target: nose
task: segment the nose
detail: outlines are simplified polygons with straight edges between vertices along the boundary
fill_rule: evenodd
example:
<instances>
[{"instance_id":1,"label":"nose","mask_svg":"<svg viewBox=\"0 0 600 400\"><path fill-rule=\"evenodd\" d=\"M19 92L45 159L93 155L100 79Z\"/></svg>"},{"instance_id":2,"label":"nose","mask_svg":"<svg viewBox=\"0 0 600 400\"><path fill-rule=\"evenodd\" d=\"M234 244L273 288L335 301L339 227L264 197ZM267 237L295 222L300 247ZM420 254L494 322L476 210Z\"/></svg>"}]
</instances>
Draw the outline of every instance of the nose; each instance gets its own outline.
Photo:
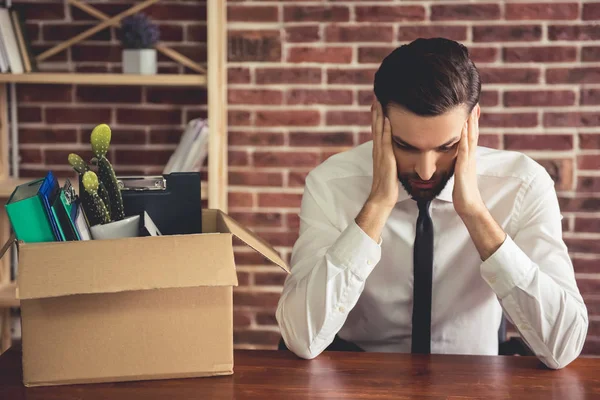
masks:
<instances>
[{"instance_id":1,"label":"nose","mask_svg":"<svg viewBox=\"0 0 600 400\"><path fill-rule=\"evenodd\" d=\"M436 170L436 164L435 155L431 152L425 152L420 155L416 165L415 166L415 171L423 181L427 181L431 179L434 174Z\"/></svg>"}]
</instances>

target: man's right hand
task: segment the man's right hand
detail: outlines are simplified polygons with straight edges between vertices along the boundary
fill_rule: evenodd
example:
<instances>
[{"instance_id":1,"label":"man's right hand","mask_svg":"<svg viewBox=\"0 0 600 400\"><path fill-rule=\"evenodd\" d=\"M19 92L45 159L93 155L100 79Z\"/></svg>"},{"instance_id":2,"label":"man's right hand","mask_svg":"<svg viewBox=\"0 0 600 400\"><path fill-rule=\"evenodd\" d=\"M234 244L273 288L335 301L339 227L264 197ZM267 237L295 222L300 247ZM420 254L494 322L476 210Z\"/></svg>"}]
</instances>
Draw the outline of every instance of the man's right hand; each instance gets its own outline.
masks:
<instances>
[{"instance_id":1,"label":"man's right hand","mask_svg":"<svg viewBox=\"0 0 600 400\"><path fill-rule=\"evenodd\" d=\"M384 115L382 107L376 99L372 106L373 164L373 181L370 195L355 221L371 238L378 241L382 230L388 218L398 199L399 185L397 166L392 146L391 126L388 118Z\"/></svg>"}]
</instances>

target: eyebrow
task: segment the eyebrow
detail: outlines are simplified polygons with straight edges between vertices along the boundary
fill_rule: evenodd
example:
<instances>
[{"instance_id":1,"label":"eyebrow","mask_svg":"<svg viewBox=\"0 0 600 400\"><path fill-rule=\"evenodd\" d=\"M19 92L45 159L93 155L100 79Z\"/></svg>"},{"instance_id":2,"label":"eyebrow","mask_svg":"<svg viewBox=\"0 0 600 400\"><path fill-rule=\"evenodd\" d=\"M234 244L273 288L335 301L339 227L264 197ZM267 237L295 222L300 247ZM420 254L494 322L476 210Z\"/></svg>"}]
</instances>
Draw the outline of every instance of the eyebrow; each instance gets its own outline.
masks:
<instances>
[{"instance_id":1,"label":"eyebrow","mask_svg":"<svg viewBox=\"0 0 600 400\"><path fill-rule=\"evenodd\" d=\"M393 140L407 148L414 150L421 150L416 147L406 142L400 138L396 136L393 136ZM437 147L437 149L441 149L442 148L447 147L452 143L460 139L458 136L452 138L443 144Z\"/></svg>"}]
</instances>

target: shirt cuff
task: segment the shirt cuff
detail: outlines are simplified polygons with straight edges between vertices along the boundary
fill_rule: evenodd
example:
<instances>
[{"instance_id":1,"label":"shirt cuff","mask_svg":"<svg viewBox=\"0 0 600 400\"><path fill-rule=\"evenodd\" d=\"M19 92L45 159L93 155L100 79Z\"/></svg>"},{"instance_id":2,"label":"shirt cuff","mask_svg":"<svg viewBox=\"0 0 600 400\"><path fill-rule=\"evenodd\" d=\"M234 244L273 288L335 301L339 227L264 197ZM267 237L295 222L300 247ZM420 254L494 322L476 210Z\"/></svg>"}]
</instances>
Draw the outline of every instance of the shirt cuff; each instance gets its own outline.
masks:
<instances>
[{"instance_id":1,"label":"shirt cuff","mask_svg":"<svg viewBox=\"0 0 600 400\"><path fill-rule=\"evenodd\" d=\"M329 248L329 254L334 258L340 262L343 267L348 269L364 282L367 278L375 266L381 260L381 246L368 235L357 225L353 220L342 233L336 242Z\"/></svg>"},{"instance_id":2,"label":"shirt cuff","mask_svg":"<svg viewBox=\"0 0 600 400\"><path fill-rule=\"evenodd\" d=\"M514 287L518 286L522 287L526 285L533 279L536 266L532 262L529 258L514 242L508 234L503 244L498 248L494 254L481 264L480 269L482 277L488 284L500 299L506 297Z\"/></svg>"}]
</instances>

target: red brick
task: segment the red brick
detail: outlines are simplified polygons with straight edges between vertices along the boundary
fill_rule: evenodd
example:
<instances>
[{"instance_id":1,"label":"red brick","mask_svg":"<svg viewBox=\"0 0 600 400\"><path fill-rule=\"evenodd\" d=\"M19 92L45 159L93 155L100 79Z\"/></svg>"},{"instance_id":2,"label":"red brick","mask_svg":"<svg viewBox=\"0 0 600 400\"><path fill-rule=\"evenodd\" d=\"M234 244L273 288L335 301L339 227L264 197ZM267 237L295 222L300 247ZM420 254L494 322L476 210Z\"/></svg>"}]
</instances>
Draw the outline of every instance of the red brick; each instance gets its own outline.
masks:
<instances>
[{"instance_id":1,"label":"red brick","mask_svg":"<svg viewBox=\"0 0 600 400\"><path fill-rule=\"evenodd\" d=\"M548 69L546 72L546 83L600 83L600 68L590 67L571 67L569 68L562 68Z\"/></svg>"},{"instance_id":2,"label":"red brick","mask_svg":"<svg viewBox=\"0 0 600 400\"><path fill-rule=\"evenodd\" d=\"M538 47L525 46L527 47L511 47L503 49L503 60L507 62L559 62L576 61L577 49L573 47L556 46Z\"/></svg>"},{"instance_id":3,"label":"red brick","mask_svg":"<svg viewBox=\"0 0 600 400\"><path fill-rule=\"evenodd\" d=\"M245 171L229 171L229 177L228 181L230 185L252 186L256 186L279 187L283 186L283 178L281 172Z\"/></svg>"},{"instance_id":4,"label":"red brick","mask_svg":"<svg viewBox=\"0 0 600 400\"><path fill-rule=\"evenodd\" d=\"M305 146L319 147L340 146L353 146L353 136L351 132L290 132L290 146L296 146L300 147Z\"/></svg>"},{"instance_id":5,"label":"red brick","mask_svg":"<svg viewBox=\"0 0 600 400\"><path fill-rule=\"evenodd\" d=\"M600 3L585 3L587 4L583 4L582 15L582 19L585 20L599 20L600 18Z\"/></svg>"},{"instance_id":6,"label":"red brick","mask_svg":"<svg viewBox=\"0 0 600 400\"><path fill-rule=\"evenodd\" d=\"M229 134L228 144L231 146L280 146L284 145L284 135L280 132L257 132L235 131L230 131Z\"/></svg>"},{"instance_id":7,"label":"red brick","mask_svg":"<svg viewBox=\"0 0 600 400\"><path fill-rule=\"evenodd\" d=\"M509 41L528 42L541 40L542 34L542 30L540 25L486 25L482 26L473 26L473 42L488 42Z\"/></svg>"},{"instance_id":8,"label":"red brick","mask_svg":"<svg viewBox=\"0 0 600 400\"><path fill-rule=\"evenodd\" d=\"M249 164L249 156L247 152L248 151L235 151L229 150L228 153L228 165L231 166L245 166Z\"/></svg>"},{"instance_id":9,"label":"red brick","mask_svg":"<svg viewBox=\"0 0 600 400\"><path fill-rule=\"evenodd\" d=\"M372 140L372 133L370 132L360 132L359 134L359 138L358 143L361 144L365 143ZM479 140L481 140L481 135L480 138Z\"/></svg>"},{"instance_id":10,"label":"red brick","mask_svg":"<svg viewBox=\"0 0 600 400\"><path fill-rule=\"evenodd\" d=\"M374 22L378 23L383 22L425 21L425 8L421 6L405 6L395 5L393 6L356 6L355 11L357 22Z\"/></svg>"},{"instance_id":11,"label":"red brick","mask_svg":"<svg viewBox=\"0 0 600 400\"><path fill-rule=\"evenodd\" d=\"M235 220L246 226L251 227L282 227L282 217L280 213L263 213L254 211L252 212L239 212L231 211L230 214Z\"/></svg>"},{"instance_id":12,"label":"red brick","mask_svg":"<svg viewBox=\"0 0 600 400\"><path fill-rule=\"evenodd\" d=\"M298 213L293 213L295 214L287 214L287 226L289 229L293 229L297 230L299 228L300 224L300 219Z\"/></svg>"},{"instance_id":13,"label":"red brick","mask_svg":"<svg viewBox=\"0 0 600 400\"><path fill-rule=\"evenodd\" d=\"M537 113L532 112L528 113L495 113L487 112L481 114L480 121L480 126L485 127L534 127L538 125Z\"/></svg>"},{"instance_id":14,"label":"red brick","mask_svg":"<svg viewBox=\"0 0 600 400\"><path fill-rule=\"evenodd\" d=\"M551 159L536 159L537 162L546 169L548 173L555 183L555 188L558 190L573 190L574 177L573 160L569 158L558 159L554 158Z\"/></svg>"},{"instance_id":15,"label":"red brick","mask_svg":"<svg viewBox=\"0 0 600 400\"><path fill-rule=\"evenodd\" d=\"M589 253L596 254L600 253L600 239L566 238L565 239L569 252L574 253ZM584 291L583 286L580 290Z\"/></svg>"},{"instance_id":16,"label":"red brick","mask_svg":"<svg viewBox=\"0 0 600 400\"><path fill-rule=\"evenodd\" d=\"M116 145L123 144L127 145L138 144L145 144L147 141L147 137L145 129L132 129L114 128L112 131L111 145ZM82 142L86 143L90 143L90 138L92 130L90 129L85 131L82 135Z\"/></svg>"},{"instance_id":17,"label":"red brick","mask_svg":"<svg viewBox=\"0 0 600 400\"><path fill-rule=\"evenodd\" d=\"M541 135L529 134L524 135L508 134L504 134L504 146L506 150L569 150L573 149L573 135L553 135L545 134Z\"/></svg>"},{"instance_id":18,"label":"red brick","mask_svg":"<svg viewBox=\"0 0 600 400\"><path fill-rule=\"evenodd\" d=\"M562 231L564 232L568 232L572 231L570 228L570 222L571 218L565 218L561 220Z\"/></svg>"},{"instance_id":19,"label":"red brick","mask_svg":"<svg viewBox=\"0 0 600 400\"><path fill-rule=\"evenodd\" d=\"M202 45L191 43L187 43L183 44L171 44L169 47L173 50L177 51L188 58L197 63L203 63L207 61L207 50L206 45L202 44ZM171 58L166 56L161 53L157 53L157 61L162 63L163 62L174 62Z\"/></svg>"},{"instance_id":20,"label":"red brick","mask_svg":"<svg viewBox=\"0 0 600 400\"><path fill-rule=\"evenodd\" d=\"M328 111L326 115L326 124L329 125L353 125L351 126L370 125L371 123L371 116L370 111Z\"/></svg>"},{"instance_id":21,"label":"red brick","mask_svg":"<svg viewBox=\"0 0 600 400\"><path fill-rule=\"evenodd\" d=\"M261 255L261 254L254 251L236 251L234 257L235 255L235 260L237 265L251 266L256 265L269 265L272 263L268 259ZM244 250L248 249L247 245L243 245Z\"/></svg>"},{"instance_id":22,"label":"red brick","mask_svg":"<svg viewBox=\"0 0 600 400\"><path fill-rule=\"evenodd\" d=\"M275 317L275 312L261 312L256 314L256 320L257 324L261 325L272 326L276 326L278 325L277 321Z\"/></svg>"},{"instance_id":23,"label":"red brick","mask_svg":"<svg viewBox=\"0 0 600 400\"><path fill-rule=\"evenodd\" d=\"M205 88L179 87L148 87L146 94L146 99L148 103L161 104L172 104L195 105L200 105L207 104L207 92Z\"/></svg>"},{"instance_id":24,"label":"red brick","mask_svg":"<svg viewBox=\"0 0 600 400\"><path fill-rule=\"evenodd\" d=\"M208 116L206 108L202 109L203 108L186 108L184 112L184 116L183 120L185 121L189 121L193 119L201 118L205 119L209 117Z\"/></svg>"},{"instance_id":25,"label":"red brick","mask_svg":"<svg viewBox=\"0 0 600 400\"><path fill-rule=\"evenodd\" d=\"M482 107L488 107L497 106L499 103L499 93L496 91L489 90L485 90L481 92L481 93L479 102Z\"/></svg>"},{"instance_id":26,"label":"red brick","mask_svg":"<svg viewBox=\"0 0 600 400\"><path fill-rule=\"evenodd\" d=\"M376 26L351 26L329 25L325 27L325 41L330 42L384 42L388 43L393 40L394 32L392 26L384 26L380 25Z\"/></svg>"},{"instance_id":27,"label":"red brick","mask_svg":"<svg viewBox=\"0 0 600 400\"><path fill-rule=\"evenodd\" d=\"M588 25L550 25L548 28L548 36L550 40L574 40L579 41L596 40L600 39L600 25L594 24Z\"/></svg>"},{"instance_id":28,"label":"red brick","mask_svg":"<svg viewBox=\"0 0 600 400\"><path fill-rule=\"evenodd\" d=\"M283 231L285 232L260 232L259 236L273 246L280 247L292 247L297 240L298 234L295 232Z\"/></svg>"},{"instance_id":29,"label":"red brick","mask_svg":"<svg viewBox=\"0 0 600 400\"><path fill-rule=\"evenodd\" d=\"M498 149L500 148L500 139L499 135L493 134L480 134L479 138L478 139L478 145L480 146Z\"/></svg>"},{"instance_id":30,"label":"red brick","mask_svg":"<svg viewBox=\"0 0 600 400\"><path fill-rule=\"evenodd\" d=\"M49 126L41 128L19 128L19 142L24 144L33 143L73 143L77 142L77 131L74 129L65 129Z\"/></svg>"},{"instance_id":31,"label":"red brick","mask_svg":"<svg viewBox=\"0 0 600 400\"><path fill-rule=\"evenodd\" d=\"M495 48L487 47L471 47L469 50L469 55L473 62L478 63L482 63L495 62L498 58L499 54L499 50Z\"/></svg>"},{"instance_id":32,"label":"red brick","mask_svg":"<svg viewBox=\"0 0 600 400\"><path fill-rule=\"evenodd\" d=\"M580 176L577 182L577 192L600 192L600 177Z\"/></svg>"},{"instance_id":33,"label":"red brick","mask_svg":"<svg viewBox=\"0 0 600 400\"><path fill-rule=\"evenodd\" d=\"M554 3L543 3L521 4L507 3L505 6L505 18L508 20L568 20L577 19L579 14L579 7L577 3Z\"/></svg>"},{"instance_id":34,"label":"red brick","mask_svg":"<svg viewBox=\"0 0 600 400\"><path fill-rule=\"evenodd\" d=\"M310 171L290 171L289 174L289 181L288 183L290 187L302 187L305 185L305 181L306 177L309 172Z\"/></svg>"},{"instance_id":35,"label":"red brick","mask_svg":"<svg viewBox=\"0 0 600 400\"><path fill-rule=\"evenodd\" d=\"M600 46L584 46L581 50L581 61L586 62L591 62L600 61Z\"/></svg>"},{"instance_id":36,"label":"red brick","mask_svg":"<svg viewBox=\"0 0 600 400\"><path fill-rule=\"evenodd\" d=\"M259 6L237 5L231 5L227 7L227 18L228 22L278 22L279 15L277 6Z\"/></svg>"},{"instance_id":37,"label":"red brick","mask_svg":"<svg viewBox=\"0 0 600 400\"><path fill-rule=\"evenodd\" d=\"M121 124L152 125L178 125L182 123L182 117L180 109L171 109L167 110L159 109L120 108L117 108L117 122Z\"/></svg>"},{"instance_id":38,"label":"red brick","mask_svg":"<svg viewBox=\"0 0 600 400\"><path fill-rule=\"evenodd\" d=\"M96 125L102 122L106 122L111 120L111 108L101 108L97 107L91 108L77 108L73 107L69 108L57 107L47 107L44 112L45 116L45 121L49 123L66 124L64 123L79 124L91 124Z\"/></svg>"},{"instance_id":39,"label":"red brick","mask_svg":"<svg viewBox=\"0 0 600 400\"><path fill-rule=\"evenodd\" d=\"M246 344L265 345L276 346L281 337L279 333L275 331L246 330L242 331L237 331L237 330L233 332L234 344Z\"/></svg>"},{"instance_id":40,"label":"red brick","mask_svg":"<svg viewBox=\"0 0 600 400\"><path fill-rule=\"evenodd\" d=\"M281 61L282 52L281 37L279 30L228 30L228 62L238 61L242 62L257 61Z\"/></svg>"},{"instance_id":41,"label":"red brick","mask_svg":"<svg viewBox=\"0 0 600 400\"><path fill-rule=\"evenodd\" d=\"M252 193L248 192L228 192L228 203L230 208L245 207L253 207L254 203L253 197L254 197Z\"/></svg>"},{"instance_id":42,"label":"red brick","mask_svg":"<svg viewBox=\"0 0 600 400\"><path fill-rule=\"evenodd\" d=\"M596 150L600 148L600 134L579 134L579 144L581 149Z\"/></svg>"},{"instance_id":43,"label":"red brick","mask_svg":"<svg viewBox=\"0 0 600 400\"><path fill-rule=\"evenodd\" d=\"M172 150L160 150L144 149L143 151L137 150L117 150L114 163L120 165L154 165L165 166L173 152Z\"/></svg>"},{"instance_id":44,"label":"red brick","mask_svg":"<svg viewBox=\"0 0 600 400\"><path fill-rule=\"evenodd\" d=\"M259 84L310 84L321 83L321 68L257 68L255 72L256 76L256 82Z\"/></svg>"},{"instance_id":45,"label":"red brick","mask_svg":"<svg viewBox=\"0 0 600 400\"><path fill-rule=\"evenodd\" d=\"M19 176L22 178L32 178L37 179L42 178L46 175L48 171L47 164L42 166L34 165L26 168L21 165L19 168ZM59 178L66 178L73 179L73 171L69 166L69 169L65 169L64 162L60 163L64 165L60 165L56 166L52 169L55 176Z\"/></svg>"},{"instance_id":46,"label":"red brick","mask_svg":"<svg viewBox=\"0 0 600 400\"><path fill-rule=\"evenodd\" d=\"M77 62L111 62L120 63L122 60L122 50L118 46L104 45L88 45L76 44L70 48L72 61Z\"/></svg>"},{"instance_id":47,"label":"red brick","mask_svg":"<svg viewBox=\"0 0 600 400\"><path fill-rule=\"evenodd\" d=\"M229 104L281 104L283 97L281 91L277 90L255 89L228 89L228 100Z\"/></svg>"},{"instance_id":48,"label":"red brick","mask_svg":"<svg viewBox=\"0 0 600 400\"><path fill-rule=\"evenodd\" d=\"M594 127L600 125L600 113L588 112L565 112L561 113L553 112L546 112L544 115L543 122L544 126L551 127Z\"/></svg>"},{"instance_id":49,"label":"red brick","mask_svg":"<svg viewBox=\"0 0 600 400\"><path fill-rule=\"evenodd\" d=\"M167 21L171 22L180 21L193 21L191 22L205 21L207 17L206 11L206 5L203 3L186 2L180 3L167 2L169 3L158 3L144 11L151 19L161 21ZM112 12L111 15L115 15Z\"/></svg>"},{"instance_id":50,"label":"red brick","mask_svg":"<svg viewBox=\"0 0 600 400\"><path fill-rule=\"evenodd\" d=\"M129 7L127 4L107 3L94 3L93 7L104 13L112 16L120 13L124 11ZM89 14L85 12L77 7L69 5L70 11L71 16L74 21L97 21L97 19Z\"/></svg>"},{"instance_id":51,"label":"red brick","mask_svg":"<svg viewBox=\"0 0 600 400\"><path fill-rule=\"evenodd\" d=\"M574 105L575 101L575 92L568 90L559 90L555 91L545 90L534 91L514 90L504 91L504 106L508 107L535 106L559 106Z\"/></svg>"},{"instance_id":52,"label":"red brick","mask_svg":"<svg viewBox=\"0 0 600 400\"><path fill-rule=\"evenodd\" d=\"M284 283L287 276L286 272L280 271L282 272L255 272L255 285L266 286L277 286L281 287Z\"/></svg>"},{"instance_id":53,"label":"red brick","mask_svg":"<svg viewBox=\"0 0 600 400\"><path fill-rule=\"evenodd\" d=\"M21 159L20 162L24 164L38 164L42 163L42 151L39 149L21 149L23 148L19 149L19 154Z\"/></svg>"},{"instance_id":54,"label":"red brick","mask_svg":"<svg viewBox=\"0 0 600 400\"><path fill-rule=\"evenodd\" d=\"M74 24L66 22L58 23L44 24L42 27L42 40L46 42L60 42L65 41L95 26L95 24ZM85 41L111 41L111 33L110 29L104 29L86 38Z\"/></svg>"},{"instance_id":55,"label":"red brick","mask_svg":"<svg viewBox=\"0 0 600 400\"><path fill-rule=\"evenodd\" d=\"M600 264L597 259L592 259L578 258L572 257L572 260L574 267L576 273L599 273ZM596 312L600 311L599 307ZM577 220L580 218L576 218L576 222ZM585 226L588 223L584 223ZM586 304L588 303L586 299Z\"/></svg>"},{"instance_id":56,"label":"red brick","mask_svg":"<svg viewBox=\"0 0 600 400\"><path fill-rule=\"evenodd\" d=\"M243 67L229 67L228 70L228 80L227 78L229 84L237 84L250 83L251 80L249 68Z\"/></svg>"},{"instance_id":57,"label":"red brick","mask_svg":"<svg viewBox=\"0 0 600 400\"><path fill-rule=\"evenodd\" d=\"M285 27L285 41L289 43L316 42L320 40L320 34L318 25L313 25L311 26L297 26Z\"/></svg>"},{"instance_id":58,"label":"red brick","mask_svg":"<svg viewBox=\"0 0 600 400\"><path fill-rule=\"evenodd\" d=\"M348 6L314 6L292 5L289 6L285 5L283 10L284 14L284 22L325 22L329 23L334 22L347 22L350 18L350 12Z\"/></svg>"},{"instance_id":59,"label":"red brick","mask_svg":"<svg viewBox=\"0 0 600 400\"><path fill-rule=\"evenodd\" d=\"M332 84L372 84L374 79L374 75L377 69L369 69L365 68L359 69L345 69L337 68L335 69L331 68L327 70L327 83Z\"/></svg>"},{"instance_id":60,"label":"red brick","mask_svg":"<svg viewBox=\"0 0 600 400\"><path fill-rule=\"evenodd\" d=\"M206 23L187 25L186 30L186 41L191 42L198 42L207 43L207 27Z\"/></svg>"},{"instance_id":61,"label":"red brick","mask_svg":"<svg viewBox=\"0 0 600 400\"><path fill-rule=\"evenodd\" d=\"M561 211L566 212L597 212L600 208L600 197L579 196L579 197L568 198L564 197L559 197L559 203Z\"/></svg>"},{"instance_id":62,"label":"red brick","mask_svg":"<svg viewBox=\"0 0 600 400\"><path fill-rule=\"evenodd\" d=\"M374 90L359 90L358 93L358 104L361 105L371 105L375 97L373 91Z\"/></svg>"},{"instance_id":63,"label":"red brick","mask_svg":"<svg viewBox=\"0 0 600 400\"><path fill-rule=\"evenodd\" d=\"M600 155L579 155L578 158L578 168L581 170L596 170L594 171L600 170Z\"/></svg>"},{"instance_id":64,"label":"red brick","mask_svg":"<svg viewBox=\"0 0 600 400\"><path fill-rule=\"evenodd\" d=\"M252 321L251 317L251 313L247 311L244 311L234 310L233 317L233 324L235 328L245 327L250 326ZM238 277L238 284L240 284L240 274L239 272L237 273ZM248 275L246 272L245 276L248 277Z\"/></svg>"},{"instance_id":65,"label":"red brick","mask_svg":"<svg viewBox=\"0 0 600 400\"><path fill-rule=\"evenodd\" d=\"M62 51L44 60L44 63L55 62L66 63L68 60L68 51ZM33 54L38 55L48 50L52 47L54 47L54 45L41 44L31 43L31 47ZM55 72L66 72L67 70L66 66L60 66L63 68L59 68L59 71L52 71ZM71 52L73 52L73 48L71 48ZM31 6L27 8L32 8Z\"/></svg>"},{"instance_id":66,"label":"red brick","mask_svg":"<svg viewBox=\"0 0 600 400\"><path fill-rule=\"evenodd\" d=\"M581 278L577 279L578 286L580 290L584 295L587 294L596 294L599 292L600 286L600 280L595 277L591 278Z\"/></svg>"},{"instance_id":67,"label":"red brick","mask_svg":"<svg viewBox=\"0 0 600 400\"><path fill-rule=\"evenodd\" d=\"M51 150L49 149L45 150L45 163L49 165L63 165L69 168L72 177L74 172L68 163L68 155L71 153L75 153L81 156L85 160L90 160L93 156L90 148L83 150L79 149L61 150Z\"/></svg>"},{"instance_id":68,"label":"red brick","mask_svg":"<svg viewBox=\"0 0 600 400\"><path fill-rule=\"evenodd\" d=\"M75 72L86 73L107 73L112 71L112 70L109 65L75 65Z\"/></svg>"},{"instance_id":69,"label":"red brick","mask_svg":"<svg viewBox=\"0 0 600 400\"><path fill-rule=\"evenodd\" d=\"M158 26L160 33L160 42L179 42L184 40L184 29L183 25L159 23Z\"/></svg>"},{"instance_id":70,"label":"red brick","mask_svg":"<svg viewBox=\"0 0 600 400\"><path fill-rule=\"evenodd\" d=\"M291 126L317 126L320 122L320 112L316 110L265 110L256 112L256 126L278 126L282 125Z\"/></svg>"},{"instance_id":71,"label":"red brick","mask_svg":"<svg viewBox=\"0 0 600 400\"><path fill-rule=\"evenodd\" d=\"M540 70L537 68L500 68L481 68L480 73L482 84L515 83L534 84L539 82L540 76Z\"/></svg>"},{"instance_id":72,"label":"red brick","mask_svg":"<svg viewBox=\"0 0 600 400\"><path fill-rule=\"evenodd\" d=\"M275 208L299 208L301 203L302 195L300 194L276 193L260 193L258 196L258 207Z\"/></svg>"},{"instance_id":73,"label":"red brick","mask_svg":"<svg viewBox=\"0 0 600 400\"><path fill-rule=\"evenodd\" d=\"M596 218L590 217L591 218L576 217L575 222L575 232L586 232L595 233L600 232L600 218ZM596 265L600 265L600 263L596 262Z\"/></svg>"},{"instance_id":74,"label":"red brick","mask_svg":"<svg viewBox=\"0 0 600 400\"><path fill-rule=\"evenodd\" d=\"M395 48L391 46L377 47L362 47L362 46L358 48L358 63L375 63L380 64L386 56L390 54Z\"/></svg>"},{"instance_id":75,"label":"red brick","mask_svg":"<svg viewBox=\"0 0 600 400\"><path fill-rule=\"evenodd\" d=\"M233 126L241 126L250 125L250 112L238 110L228 110L228 125Z\"/></svg>"},{"instance_id":76,"label":"red brick","mask_svg":"<svg viewBox=\"0 0 600 400\"><path fill-rule=\"evenodd\" d=\"M412 25L410 26L400 26L398 30L397 40L404 42L405 41L412 41L418 38L444 37L452 40L463 41L467 39L467 26L445 25Z\"/></svg>"},{"instance_id":77,"label":"red brick","mask_svg":"<svg viewBox=\"0 0 600 400\"><path fill-rule=\"evenodd\" d=\"M65 20L65 5L61 2L62 3L50 2L35 2L35 6L31 6L23 7L20 10L24 19L29 22L33 20Z\"/></svg>"},{"instance_id":78,"label":"red brick","mask_svg":"<svg viewBox=\"0 0 600 400\"><path fill-rule=\"evenodd\" d=\"M73 90L71 85L38 84L20 84L17 91L17 95L19 103L28 102L71 102L72 98Z\"/></svg>"},{"instance_id":79,"label":"red brick","mask_svg":"<svg viewBox=\"0 0 600 400\"><path fill-rule=\"evenodd\" d=\"M260 167L315 167L319 162L319 154L315 152L270 152L258 151L253 154L254 165Z\"/></svg>"},{"instance_id":80,"label":"red brick","mask_svg":"<svg viewBox=\"0 0 600 400\"><path fill-rule=\"evenodd\" d=\"M78 85L75 92L75 101L81 103L140 103L142 99L142 92L141 87L117 86Z\"/></svg>"},{"instance_id":81,"label":"red brick","mask_svg":"<svg viewBox=\"0 0 600 400\"><path fill-rule=\"evenodd\" d=\"M306 62L313 63L324 63L347 64L352 61L352 47L290 47L287 56L287 62L298 63L302 63Z\"/></svg>"},{"instance_id":82,"label":"red brick","mask_svg":"<svg viewBox=\"0 0 600 400\"><path fill-rule=\"evenodd\" d=\"M17 114L19 122L42 122L42 111L40 107L36 107L32 106L31 107L23 106L19 106Z\"/></svg>"},{"instance_id":83,"label":"red brick","mask_svg":"<svg viewBox=\"0 0 600 400\"><path fill-rule=\"evenodd\" d=\"M336 105L353 104L353 94L351 90L321 89L290 89L286 95L286 104L302 104L306 105L315 104L325 104Z\"/></svg>"},{"instance_id":84,"label":"red brick","mask_svg":"<svg viewBox=\"0 0 600 400\"><path fill-rule=\"evenodd\" d=\"M234 290L233 296L234 306L257 306L276 307L278 303L280 297L280 293L274 292L251 292L236 290Z\"/></svg>"},{"instance_id":85,"label":"red brick","mask_svg":"<svg viewBox=\"0 0 600 400\"><path fill-rule=\"evenodd\" d=\"M473 20L492 20L500 18L500 6L496 4L462 4L458 5L431 5L431 21L444 20L458 20L462 21Z\"/></svg>"}]
</instances>

